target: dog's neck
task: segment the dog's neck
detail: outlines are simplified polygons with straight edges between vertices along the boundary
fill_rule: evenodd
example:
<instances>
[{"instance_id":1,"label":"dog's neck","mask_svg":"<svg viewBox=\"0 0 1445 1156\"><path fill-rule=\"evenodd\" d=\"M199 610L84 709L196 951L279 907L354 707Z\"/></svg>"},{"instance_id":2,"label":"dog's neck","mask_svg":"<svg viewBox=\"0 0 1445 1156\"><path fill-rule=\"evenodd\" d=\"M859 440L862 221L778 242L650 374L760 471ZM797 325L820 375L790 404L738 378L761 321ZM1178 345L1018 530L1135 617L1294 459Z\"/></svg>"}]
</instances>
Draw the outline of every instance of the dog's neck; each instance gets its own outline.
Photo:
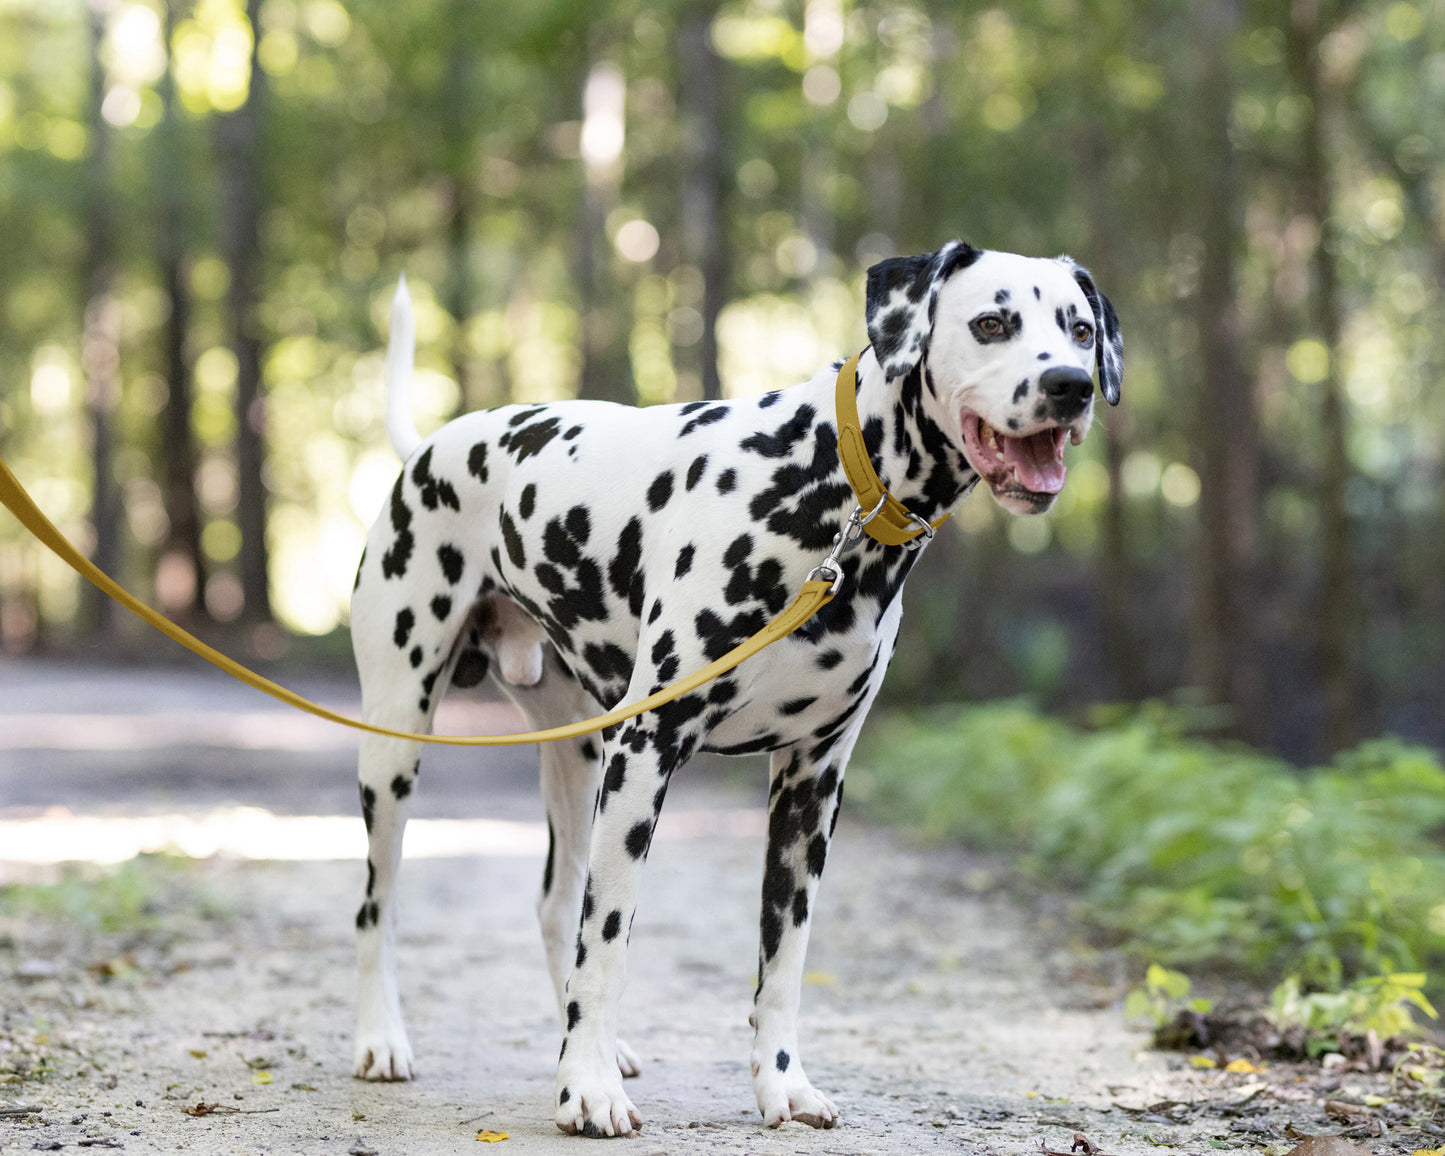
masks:
<instances>
[{"instance_id":1,"label":"dog's neck","mask_svg":"<svg viewBox=\"0 0 1445 1156\"><path fill-rule=\"evenodd\" d=\"M930 411L939 408L927 380L927 361L905 376L887 379L870 347L860 359L857 397L860 423L875 470L891 495L920 517L932 521L950 511L979 477Z\"/></svg>"}]
</instances>

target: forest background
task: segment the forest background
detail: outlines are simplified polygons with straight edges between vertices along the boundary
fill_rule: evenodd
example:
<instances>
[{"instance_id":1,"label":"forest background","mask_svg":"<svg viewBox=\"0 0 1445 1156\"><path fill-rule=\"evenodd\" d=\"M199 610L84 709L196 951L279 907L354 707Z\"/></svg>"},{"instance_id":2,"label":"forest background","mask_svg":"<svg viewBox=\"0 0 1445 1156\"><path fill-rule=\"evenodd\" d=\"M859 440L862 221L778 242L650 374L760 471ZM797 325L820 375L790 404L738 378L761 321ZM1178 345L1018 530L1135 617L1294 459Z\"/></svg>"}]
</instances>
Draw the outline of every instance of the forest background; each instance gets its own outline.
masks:
<instances>
[{"instance_id":1,"label":"forest background","mask_svg":"<svg viewBox=\"0 0 1445 1156\"><path fill-rule=\"evenodd\" d=\"M1437 288L1445 267L1445 2L1402 0L1034 0L1003 6L924 0L542 0L505 4L484 0L3 0L0 4L0 452L54 520L124 584L201 633L259 660L344 662L346 605L363 539L398 470L382 429L382 350L394 282L405 271L418 305L418 422L424 432L464 409L582 395L649 404L749 394L790 384L863 345L862 272L881 257L932 250L949 239L1086 263L1120 312L1127 347L1123 402L1072 455L1066 494L1047 518L1006 518L985 496L970 497L911 582L903 637L885 693L898 703L1027 694L1052 709L1161 697L1225 707L1231 733L1304 761L1382 731L1445 744L1445 511L1441 498L1445 324ZM6 520L0 521L0 653L152 654L159 647Z\"/></svg>"}]
</instances>

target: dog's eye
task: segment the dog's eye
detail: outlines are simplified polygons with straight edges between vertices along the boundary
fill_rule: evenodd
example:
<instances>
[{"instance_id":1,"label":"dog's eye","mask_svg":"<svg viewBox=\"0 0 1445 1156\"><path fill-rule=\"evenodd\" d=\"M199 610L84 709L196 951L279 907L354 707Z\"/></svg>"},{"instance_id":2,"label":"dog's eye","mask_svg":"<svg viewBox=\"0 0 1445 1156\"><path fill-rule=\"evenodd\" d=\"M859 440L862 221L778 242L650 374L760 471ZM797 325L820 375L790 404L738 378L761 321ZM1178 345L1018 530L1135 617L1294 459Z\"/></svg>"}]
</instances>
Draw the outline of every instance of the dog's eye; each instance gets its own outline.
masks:
<instances>
[{"instance_id":1,"label":"dog's eye","mask_svg":"<svg viewBox=\"0 0 1445 1156\"><path fill-rule=\"evenodd\" d=\"M1093 335L1093 327L1086 322L1080 321L1075 323L1073 330L1073 336L1076 342L1082 345L1086 345L1090 343Z\"/></svg>"},{"instance_id":2,"label":"dog's eye","mask_svg":"<svg viewBox=\"0 0 1445 1156\"><path fill-rule=\"evenodd\" d=\"M978 329L984 336L993 337L1001 336L1006 330L1002 319L996 316L990 315L979 319L977 323Z\"/></svg>"}]
</instances>

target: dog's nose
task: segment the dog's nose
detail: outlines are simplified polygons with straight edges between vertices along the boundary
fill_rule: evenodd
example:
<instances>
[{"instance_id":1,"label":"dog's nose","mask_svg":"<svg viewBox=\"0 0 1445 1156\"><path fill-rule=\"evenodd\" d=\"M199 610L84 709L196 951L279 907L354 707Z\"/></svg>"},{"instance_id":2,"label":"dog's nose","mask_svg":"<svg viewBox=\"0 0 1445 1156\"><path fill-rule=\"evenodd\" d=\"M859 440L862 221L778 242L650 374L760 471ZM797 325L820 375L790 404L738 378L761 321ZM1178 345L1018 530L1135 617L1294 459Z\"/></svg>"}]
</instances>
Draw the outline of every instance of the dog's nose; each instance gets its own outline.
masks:
<instances>
[{"instance_id":1,"label":"dog's nose","mask_svg":"<svg viewBox=\"0 0 1445 1156\"><path fill-rule=\"evenodd\" d=\"M1093 394L1093 377L1083 369L1076 367L1055 366L1044 371L1039 378L1040 388L1049 399L1060 407L1081 407Z\"/></svg>"}]
</instances>

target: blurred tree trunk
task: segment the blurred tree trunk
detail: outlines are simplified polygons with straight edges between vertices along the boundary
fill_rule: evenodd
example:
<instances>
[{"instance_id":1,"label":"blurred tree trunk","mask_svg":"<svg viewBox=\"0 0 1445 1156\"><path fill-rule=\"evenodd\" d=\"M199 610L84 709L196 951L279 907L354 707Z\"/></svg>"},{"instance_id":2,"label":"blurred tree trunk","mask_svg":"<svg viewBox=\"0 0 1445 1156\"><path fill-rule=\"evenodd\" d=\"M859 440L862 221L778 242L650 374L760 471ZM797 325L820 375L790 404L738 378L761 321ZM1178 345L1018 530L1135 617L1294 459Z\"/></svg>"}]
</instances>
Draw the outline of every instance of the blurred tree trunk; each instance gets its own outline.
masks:
<instances>
[{"instance_id":1,"label":"blurred tree trunk","mask_svg":"<svg viewBox=\"0 0 1445 1156\"><path fill-rule=\"evenodd\" d=\"M1201 536L1195 618L1194 675L1214 701L1231 705L1239 732L1258 738L1260 681L1255 656L1254 586L1259 470L1258 425L1252 382L1243 367L1241 320L1237 311L1236 254L1244 229L1237 163L1228 133L1235 93L1229 58L1239 16L1234 0L1215 0L1192 6L1195 45L1201 60L1196 107L1200 110L1202 133L1198 154L1208 159L1200 172L1199 230L1204 249L1198 291L1200 354L1203 372L1196 404L1194 442L1199 450Z\"/></svg>"},{"instance_id":2,"label":"blurred tree trunk","mask_svg":"<svg viewBox=\"0 0 1445 1156\"><path fill-rule=\"evenodd\" d=\"M260 227L262 184L260 137L265 75L258 66L253 43L247 99L238 110L218 119L219 171L222 200L223 245L231 273L228 308L233 350L239 363L236 395L238 495L237 519L241 535L240 573L245 619L255 622L270 619L268 549L266 539L267 492L263 477L264 457L265 405L261 390L261 340L257 309L260 293ZM254 33L258 29L260 0L247 0L246 12Z\"/></svg>"},{"instance_id":3,"label":"blurred tree trunk","mask_svg":"<svg viewBox=\"0 0 1445 1156\"><path fill-rule=\"evenodd\" d=\"M447 235L448 265L445 305L455 324L451 347L451 366L459 388L458 415L473 405L467 353L468 326L474 306L470 269L470 239L473 216L473 89L476 48L460 37L454 41L447 59L444 108L445 124L445 166L451 201ZM465 28L467 0L453 0L451 24Z\"/></svg>"},{"instance_id":4,"label":"blurred tree trunk","mask_svg":"<svg viewBox=\"0 0 1445 1156\"><path fill-rule=\"evenodd\" d=\"M1319 639L1327 740L1331 750L1341 749L1358 737L1357 668L1352 655L1358 640L1355 624L1360 601L1351 562L1351 532L1345 503L1350 471L1347 443L1347 418L1340 377L1342 319L1329 161L1326 152L1324 113L1330 95L1322 78L1319 48L1324 35L1319 0L1291 0L1286 34L1288 66L1297 91L1306 98L1308 110L1302 129L1302 162L1299 193L1303 210L1317 224L1318 239L1312 258L1311 328L1328 348L1328 367L1319 401L1323 459L1318 496L1322 534L1322 583L1319 616Z\"/></svg>"},{"instance_id":5,"label":"blurred tree trunk","mask_svg":"<svg viewBox=\"0 0 1445 1156\"><path fill-rule=\"evenodd\" d=\"M161 490L169 527L162 551L163 565L176 569L168 584L172 597L163 600L167 611L184 619L203 614L204 561L200 540L201 523L195 487L198 454L191 421L193 395L191 369L186 348L191 302L186 279L186 254L189 231L185 150L176 102L174 78L169 65L157 84L163 110L160 134L158 253L163 286L171 306L162 337L167 397L160 419ZM174 25L177 0L167 0L163 35L169 51Z\"/></svg>"},{"instance_id":6,"label":"blurred tree trunk","mask_svg":"<svg viewBox=\"0 0 1445 1156\"><path fill-rule=\"evenodd\" d=\"M581 397L632 404L636 399L623 340L619 340L619 312L614 293L608 293L599 265L607 248L606 218L618 199L623 171L624 116L626 83L619 67L606 59L596 59L585 76L583 98L583 124L581 144L585 181L577 226L576 263L578 281L582 359L580 387Z\"/></svg>"},{"instance_id":7,"label":"blurred tree trunk","mask_svg":"<svg viewBox=\"0 0 1445 1156\"><path fill-rule=\"evenodd\" d=\"M120 552L120 499L114 472L114 413L120 398L119 344L120 336L119 303L114 294L116 243L111 177L109 128L101 113L107 74L99 56L111 5L105 0L91 0L88 6L89 89L87 119L90 148L84 167L85 243L83 262L84 314L81 357L92 436L92 478L91 517L95 534L91 560L106 573L116 576ZM115 633L116 605L93 587L83 583L82 627L105 638Z\"/></svg>"},{"instance_id":8,"label":"blurred tree trunk","mask_svg":"<svg viewBox=\"0 0 1445 1156\"><path fill-rule=\"evenodd\" d=\"M696 347L703 399L714 400L721 398L716 328L726 296L728 271L724 198L728 183L721 140L723 63L711 45L711 27L718 8L717 0L700 0L683 17L678 27L679 99L684 161L681 189L681 236L684 259L703 273L702 336Z\"/></svg>"}]
</instances>

